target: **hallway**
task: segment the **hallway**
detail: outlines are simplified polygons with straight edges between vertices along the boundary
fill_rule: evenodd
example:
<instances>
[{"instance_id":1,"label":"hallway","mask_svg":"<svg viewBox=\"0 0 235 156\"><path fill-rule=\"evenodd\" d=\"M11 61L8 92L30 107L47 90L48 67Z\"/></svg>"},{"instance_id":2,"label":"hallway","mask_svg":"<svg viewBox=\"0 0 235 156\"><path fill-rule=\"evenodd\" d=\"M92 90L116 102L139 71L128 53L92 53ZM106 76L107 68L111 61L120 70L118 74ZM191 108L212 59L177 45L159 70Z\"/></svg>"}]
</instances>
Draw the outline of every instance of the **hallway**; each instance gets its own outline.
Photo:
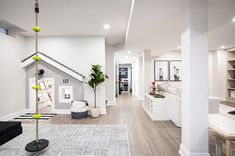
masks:
<instances>
[{"instance_id":1,"label":"hallway","mask_svg":"<svg viewBox=\"0 0 235 156\"><path fill-rule=\"evenodd\" d=\"M48 122L54 124L123 124L127 125L130 145L131 151L132 156L174 156L178 155L178 152L181 138L180 131L181 129L176 127L174 124L169 121L161 122L152 122L148 116L145 113L142 107L142 102L137 100L137 98L130 96L126 94L122 94L117 100L115 106L108 106L107 115L96 118L76 119L71 119L70 115L58 115L50 119Z\"/></svg>"}]
</instances>

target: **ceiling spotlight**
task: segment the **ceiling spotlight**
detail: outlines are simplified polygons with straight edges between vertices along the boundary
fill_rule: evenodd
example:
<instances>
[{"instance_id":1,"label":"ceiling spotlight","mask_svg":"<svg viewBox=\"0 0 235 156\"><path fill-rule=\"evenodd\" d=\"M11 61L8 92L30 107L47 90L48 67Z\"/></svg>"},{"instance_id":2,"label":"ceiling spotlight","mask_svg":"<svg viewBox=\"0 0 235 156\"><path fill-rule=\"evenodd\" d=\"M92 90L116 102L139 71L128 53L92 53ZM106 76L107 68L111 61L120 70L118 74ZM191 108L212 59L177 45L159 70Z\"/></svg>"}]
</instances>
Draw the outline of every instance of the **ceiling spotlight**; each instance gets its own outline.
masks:
<instances>
[{"instance_id":1,"label":"ceiling spotlight","mask_svg":"<svg viewBox=\"0 0 235 156\"><path fill-rule=\"evenodd\" d=\"M128 50L127 53L130 54L132 52Z\"/></svg>"},{"instance_id":2,"label":"ceiling spotlight","mask_svg":"<svg viewBox=\"0 0 235 156\"><path fill-rule=\"evenodd\" d=\"M181 49L181 46L176 47L179 49Z\"/></svg>"},{"instance_id":3,"label":"ceiling spotlight","mask_svg":"<svg viewBox=\"0 0 235 156\"><path fill-rule=\"evenodd\" d=\"M110 30L110 25L108 24L104 24L104 29L108 30L109 28Z\"/></svg>"},{"instance_id":4,"label":"ceiling spotlight","mask_svg":"<svg viewBox=\"0 0 235 156\"><path fill-rule=\"evenodd\" d=\"M235 22L235 16L232 20L232 22Z\"/></svg>"},{"instance_id":5,"label":"ceiling spotlight","mask_svg":"<svg viewBox=\"0 0 235 156\"><path fill-rule=\"evenodd\" d=\"M225 46L222 45L220 48L221 49L225 49Z\"/></svg>"}]
</instances>

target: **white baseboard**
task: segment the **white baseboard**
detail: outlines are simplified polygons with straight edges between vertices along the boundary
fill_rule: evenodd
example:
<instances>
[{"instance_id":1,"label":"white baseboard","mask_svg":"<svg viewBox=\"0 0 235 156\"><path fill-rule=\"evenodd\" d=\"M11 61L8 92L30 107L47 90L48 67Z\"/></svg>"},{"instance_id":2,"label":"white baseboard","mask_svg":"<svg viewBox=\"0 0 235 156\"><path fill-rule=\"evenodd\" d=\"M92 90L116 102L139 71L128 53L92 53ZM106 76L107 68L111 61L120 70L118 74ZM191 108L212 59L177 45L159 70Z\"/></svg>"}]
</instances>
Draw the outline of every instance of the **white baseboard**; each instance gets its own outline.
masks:
<instances>
[{"instance_id":1,"label":"white baseboard","mask_svg":"<svg viewBox=\"0 0 235 156\"><path fill-rule=\"evenodd\" d=\"M100 114L102 115L106 115L107 113L106 108L100 108Z\"/></svg>"},{"instance_id":2,"label":"white baseboard","mask_svg":"<svg viewBox=\"0 0 235 156\"><path fill-rule=\"evenodd\" d=\"M115 105L115 101L108 101L107 106L114 106Z\"/></svg>"},{"instance_id":3,"label":"white baseboard","mask_svg":"<svg viewBox=\"0 0 235 156\"><path fill-rule=\"evenodd\" d=\"M22 115L28 112L28 109L23 109L12 113L10 113L1 117L0 116L0 121L8 121L20 116L21 115Z\"/></svg>"},{"instance_id":4,"label":"white baseboard","mask_svg":"<svg viewBox=\"0 0 235 156\"><path fill-rule=\"evenodd\" d=\"M53 113L62 114L71 114L71 110L69 109L55 109L51 112Z\"/></svg>"},{"instance_id":5,"label":"white baseboard","mask_svg":"<svg viewBox=\"0 0 235 156\"><path fill-rule=\"evenodd\" d=\"M179 152L180 156L210 156L210 154L208 153L192 153L185 147L186 146L181 143Z\"/></svg>"},{"instance_id":6,"label":"white baseboard","mask_svg":"<svg viewBox=\"0 0 235 156\"><path fill-rule=\"evenodd\" d=\"M69 109L55 109L51 112L55 113L60 114L71 114L71 110ZM101 108L100 111L101 116L102 115L106 115L107 114L106 109L107 108Z\"/></svg>"},{"instance_id":7,"label":"white baseboard","mask_svg":"<svg viewBox=\"0 0 235 156\"><path fill-rule=\"evenodd\" d=\"M138 97L138 100L144 100L144 97Z\"/></svg>"}]
</instances>

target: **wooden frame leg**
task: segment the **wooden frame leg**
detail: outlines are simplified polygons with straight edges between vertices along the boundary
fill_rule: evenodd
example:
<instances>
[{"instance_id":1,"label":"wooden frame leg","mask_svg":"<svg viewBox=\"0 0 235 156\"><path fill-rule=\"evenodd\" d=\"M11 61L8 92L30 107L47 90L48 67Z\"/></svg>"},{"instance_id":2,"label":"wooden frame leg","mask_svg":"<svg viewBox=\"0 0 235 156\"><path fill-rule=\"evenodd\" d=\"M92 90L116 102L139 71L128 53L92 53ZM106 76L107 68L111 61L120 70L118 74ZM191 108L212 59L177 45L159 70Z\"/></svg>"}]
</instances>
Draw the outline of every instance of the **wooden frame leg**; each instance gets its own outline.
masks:
<instances>
[{"instance_id":1,"label":"wooden frame leg","mask_svg":"<svg viewBox=\"0 0 235 156\"><path fill-rule=\"evenodd\" d=\"M231 156L231 141L227 139L226 140L226 156Z\"/></svg>"},{"instance_id":2,"label":"wooden frame leg","mask_svg":"<svg viewBox=\"0 0 235 156\"><path fill-rule=\"evenodd\" d=\"M222 154L222 140L218 137L216 137L216 156L221 156Z\"/></svg>"}]
</instances>

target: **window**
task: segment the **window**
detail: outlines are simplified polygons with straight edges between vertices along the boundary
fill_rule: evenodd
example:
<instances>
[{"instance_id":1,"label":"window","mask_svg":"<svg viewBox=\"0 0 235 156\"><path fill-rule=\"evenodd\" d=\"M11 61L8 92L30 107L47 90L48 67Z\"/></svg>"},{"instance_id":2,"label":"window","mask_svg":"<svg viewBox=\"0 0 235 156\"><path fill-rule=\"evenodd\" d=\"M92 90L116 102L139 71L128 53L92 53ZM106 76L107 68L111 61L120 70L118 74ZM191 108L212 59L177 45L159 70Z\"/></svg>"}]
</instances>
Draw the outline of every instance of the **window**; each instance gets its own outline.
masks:
<instances>
[{"instance_id":1,"label":"window","mask_svg":"<svg viewBox=\"0 0 235 156\"><path fill-rule=\"evenodd\" d=\"M0 33L2 33L6 35L8 35L8 30L2 27L0 27Z\"/></svg>"}]
</instances>

